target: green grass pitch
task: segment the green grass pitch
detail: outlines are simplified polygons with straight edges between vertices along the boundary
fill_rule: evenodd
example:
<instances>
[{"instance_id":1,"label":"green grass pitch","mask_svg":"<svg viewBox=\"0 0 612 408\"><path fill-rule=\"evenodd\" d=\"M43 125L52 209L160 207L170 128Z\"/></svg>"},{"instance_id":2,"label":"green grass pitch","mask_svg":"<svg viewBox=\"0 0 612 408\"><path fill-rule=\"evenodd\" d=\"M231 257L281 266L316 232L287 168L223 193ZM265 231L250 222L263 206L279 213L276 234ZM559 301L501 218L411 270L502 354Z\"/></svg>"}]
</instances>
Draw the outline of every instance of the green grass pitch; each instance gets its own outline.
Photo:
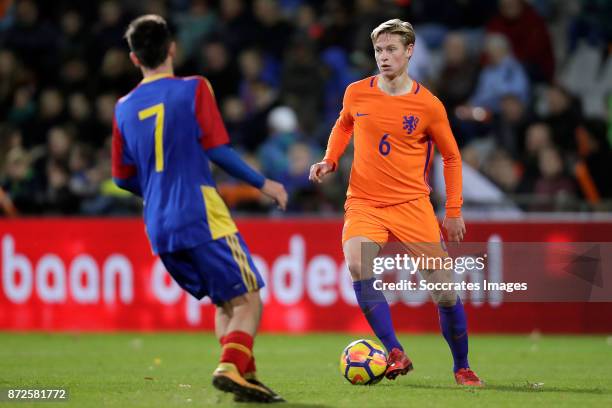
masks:
<instances>
[{"instance_id":1,"label":"green grass pitch","mask_svg":"<svg viewBox=\"0 0 612 408\"><path fill-rule=\"evenodd\" d=\"M595 407L612 406L612 338L572 336L471 336L470 352L472 368L488 383L484 389L466 389L454 385L449 352L442 338L434 335L402 335L401 339L415 365L415 371L393 382L385 380L376 386L352 386L340 375L338 367L339 355L345 345L360 336L341 334L312 334L307 336L262 335L257 338L255 349L260 377L289 401L285 407L470 407L591 406ZM230 395L217 392L210 384L210 375L216 364L220 348L211 334L185 333L146 334L140 333L106 334L20 334L0 333L0 388L33 388L66 387L71 394L68 402L51 404L15 403L0 402L0 406L146 407L176 407L235 406Z\"/></svg>"}]
</instances>

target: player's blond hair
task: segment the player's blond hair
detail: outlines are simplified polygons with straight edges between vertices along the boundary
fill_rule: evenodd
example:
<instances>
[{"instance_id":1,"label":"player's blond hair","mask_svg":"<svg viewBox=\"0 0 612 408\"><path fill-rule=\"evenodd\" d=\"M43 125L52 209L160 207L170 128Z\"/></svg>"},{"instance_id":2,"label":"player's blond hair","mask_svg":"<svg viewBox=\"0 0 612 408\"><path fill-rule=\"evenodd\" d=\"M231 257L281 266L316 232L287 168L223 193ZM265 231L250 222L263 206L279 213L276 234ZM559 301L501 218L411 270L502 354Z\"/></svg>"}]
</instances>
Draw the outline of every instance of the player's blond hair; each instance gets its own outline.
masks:
<instances>
[{"instance_id":1,"label":"player's blond hair","mask_svg":"<svg viewBox=\"0 0 612 408\"><path fill-rule=\"evenodd\" d=\"M413 26L408 22L403 21L399 19L391 19L381 24L374 29L371 34L371 39L373 44L379 36L384 33L392 34L396 34L400 35L402 43L406 47L411 44L415 44L415 32Z\"/></svg>"}]
</instances>

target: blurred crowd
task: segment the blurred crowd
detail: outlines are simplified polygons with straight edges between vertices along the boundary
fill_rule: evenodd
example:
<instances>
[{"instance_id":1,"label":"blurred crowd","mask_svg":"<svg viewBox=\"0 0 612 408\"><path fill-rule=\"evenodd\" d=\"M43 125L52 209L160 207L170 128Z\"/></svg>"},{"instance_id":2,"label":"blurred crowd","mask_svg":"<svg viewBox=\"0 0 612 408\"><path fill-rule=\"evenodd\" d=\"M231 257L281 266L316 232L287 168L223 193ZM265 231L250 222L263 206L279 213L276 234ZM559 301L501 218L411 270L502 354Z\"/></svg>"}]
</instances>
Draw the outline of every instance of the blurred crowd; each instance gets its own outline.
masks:
<instances>
[{"instance_id":1,"label":"blurred crowd","mask_svg":"<svg viewBox=\"0 0 612 408\"><path fill-rule=\"evenodd\" d=\"M329 182L317 187L308 182L308 166L322 157L329 133L341 108L344 89L351 82L376 73L369 32L384 20L397 17L412 22L417 32L416 49L409 68L411 76L432 90L444 102L465 163L522 211L603 211L612 209L611 153L612 129L612 2L601 0L362 0L352 1L330 0L209 0L53 1L15 0L0 22L0 214L131 214L140 211L141 202L113 185L110 172L110 136L115 101L138 84L141 73L131 65L123 35L129 21L140 14L153 13L167 17L178 44L176 75L205 75L211 82L233 144L248 162L269 177L284 183L290 194L290 212L338 213L342 208L352 155L349 148L337 172ZM271 211L258 192L218 171L218 189L233 210L249 212ZM478 194L465 199L467 207L478 201Z\"/></svg>"}]
</instances>

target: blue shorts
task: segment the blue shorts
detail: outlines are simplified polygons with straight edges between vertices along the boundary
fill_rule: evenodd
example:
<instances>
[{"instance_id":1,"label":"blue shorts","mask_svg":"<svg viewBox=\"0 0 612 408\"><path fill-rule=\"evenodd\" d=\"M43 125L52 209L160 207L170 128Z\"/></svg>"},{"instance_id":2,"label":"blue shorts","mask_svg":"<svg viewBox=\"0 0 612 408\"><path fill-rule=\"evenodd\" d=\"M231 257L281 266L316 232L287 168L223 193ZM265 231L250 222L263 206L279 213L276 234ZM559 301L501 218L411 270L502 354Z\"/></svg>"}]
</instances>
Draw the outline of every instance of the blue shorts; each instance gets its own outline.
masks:
<instances>
[{"instance_id":1,"label":"blue shorts","mask_svg":"<svg viewBox=\"0 0 612 408\"><path fill-rule=\"evenodd\" d=\"M245 243L238 232L203 244L193 248L160 254L162 262L175 281L185 290L198 299L208 296L216 305L220 305L234 298L249 292L253 292L265 286L261 276L255 266Z\"/></svg>"}]
</instances>

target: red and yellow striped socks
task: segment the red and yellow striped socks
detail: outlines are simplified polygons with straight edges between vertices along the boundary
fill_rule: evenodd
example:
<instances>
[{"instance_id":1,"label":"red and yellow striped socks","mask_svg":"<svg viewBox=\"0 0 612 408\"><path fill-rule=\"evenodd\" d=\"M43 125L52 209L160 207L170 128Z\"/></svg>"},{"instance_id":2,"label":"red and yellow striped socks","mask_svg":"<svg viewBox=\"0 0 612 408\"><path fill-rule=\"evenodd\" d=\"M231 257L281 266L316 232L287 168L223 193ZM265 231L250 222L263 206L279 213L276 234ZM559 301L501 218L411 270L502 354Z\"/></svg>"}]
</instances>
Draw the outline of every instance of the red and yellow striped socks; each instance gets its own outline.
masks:
<instances>
[{"instance_id":1,"label":"red and yellow striped socks","mask_svg":"<svg viewBox=\"0 0 612 408\"><path fill-rule=\"evenodd\" d=\"M240 374L244 376L246 372L254 371L254 360L252 357L253 337L248 333L240 331L233 331L222 337L220 340L222 347L221 363L227 363L232 364L236 367ZM249 370L252 366L253 370Z\"/></svg>"}]
</instances>

